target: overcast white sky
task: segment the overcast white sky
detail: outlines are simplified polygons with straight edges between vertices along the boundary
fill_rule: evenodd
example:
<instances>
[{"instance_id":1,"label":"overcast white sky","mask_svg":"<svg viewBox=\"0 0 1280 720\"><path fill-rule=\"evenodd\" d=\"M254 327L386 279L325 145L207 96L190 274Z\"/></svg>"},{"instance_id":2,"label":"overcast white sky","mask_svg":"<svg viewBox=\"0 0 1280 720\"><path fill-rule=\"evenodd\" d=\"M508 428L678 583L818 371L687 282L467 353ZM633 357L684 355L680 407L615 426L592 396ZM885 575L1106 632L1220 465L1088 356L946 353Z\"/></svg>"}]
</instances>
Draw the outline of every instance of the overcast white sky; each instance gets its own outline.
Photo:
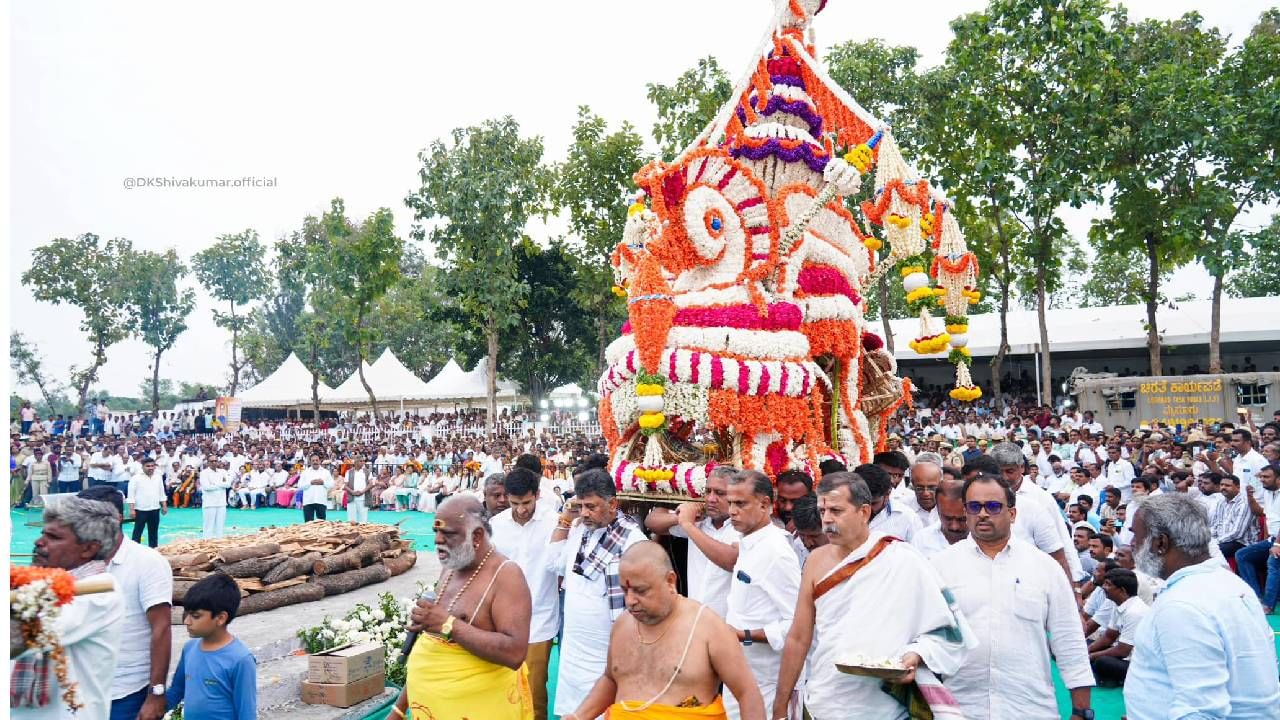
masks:
<instances>
[{"instance_id":1,"label":"overcast white sky","mask_svg":"<svg viewBox=\"0 0 1280 720\"><path fill-rule=\"evenodd\" d=\"M39 345L55 375L88 360L89 348L78 328L79 310L34 302L19 283L32 249L54 238L89 232L130 239L139 249L175 248L186 259L220 235L254 227L268 245L340 195L354 218L386 205L396 213L398 231L407 238L412 218L402 200L416 185L417 151L455 128L505 114L515 115L525 133L544 137L549 161L563 158L578 105L587 104L614 123L629 120L647 135L654 114L644 94L647 81L669 82L701 57L714 54L735 78L746 65L772 11L768 0L654 0L643 4L578 0L493 2L261 2L177 3L24 2L11 4L10 33L11 181L10 324ZM816 22L819 50L837 42L874 37L920 48L926 66L941 61L954 16L986 6L981 0L917 1L902 18L903 4L832 0ZM226 377L230 337L212 323L211 304L202 300L189 320L190 329L164 358L162 378L222 383ZM1128 3L1134 17L1172 17L1195 9L1238 41L1271 1L1134 0ZM99 385L115 394L132 395L151 367L146 345L133 339L112 348ZM220 177L276 177L276 188L125 189L124 179L137 176ZM1208 296L1207 274L1187 270L1177 277L1187 289ZM1072 229L1085 232L1091 212L1071 213Z\"/></svg>"}]
</instances>

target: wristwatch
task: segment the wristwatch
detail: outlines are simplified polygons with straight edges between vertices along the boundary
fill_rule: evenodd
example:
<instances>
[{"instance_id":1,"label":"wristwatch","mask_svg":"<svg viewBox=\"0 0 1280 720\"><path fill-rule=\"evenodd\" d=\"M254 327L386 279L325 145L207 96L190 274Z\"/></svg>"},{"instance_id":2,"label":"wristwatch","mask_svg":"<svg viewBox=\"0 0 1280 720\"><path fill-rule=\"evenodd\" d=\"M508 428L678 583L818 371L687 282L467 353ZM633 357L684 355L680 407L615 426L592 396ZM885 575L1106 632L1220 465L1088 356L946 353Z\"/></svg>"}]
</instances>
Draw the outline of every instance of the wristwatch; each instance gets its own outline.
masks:
<instances>
[{"instance_id":1,"label":"wristwatch","mask_svg":"<svg viewBox=\"0 0 1280 720\"><path fill-rule=\"evenodd\" d=\"M441 634L444 639L451 641L453 626L456 618L450 614L441 626ZM1092 720L1090 718L1085 720Z\"/></svg>"},{"instance_id":2,"label":"wristwatch","mask_svg":"<svg viewBox=\"0 0 1280 720\"><path fill-rule=\"evenodd\" d=\"M1095 714L1093 710L1089 708L1073 708L1072 713L1072 717L1078 717L1084 720L1095 720Z\"/></svg>"},{"instance_id":3,"label":"wristwatch","mask_svg":"<svg viewBox=\"0 0 1280 720\"><path fill-rule=\"evenodd\" d=\"M753 643L750 630L744 630L744 635L741 644L744 646L751 646Z\"/></svg>"},{"instance_id":4,"label":"wristwatch","mask_svg":"<svg viewBox=\"0 0 1280 720\"><path fill-rule=\"evenodd\" d=\"M164 696L166 692L166 686L163 684L157 684L150 687L150 694L153 696Z\"/></svg>"}]
</instances>

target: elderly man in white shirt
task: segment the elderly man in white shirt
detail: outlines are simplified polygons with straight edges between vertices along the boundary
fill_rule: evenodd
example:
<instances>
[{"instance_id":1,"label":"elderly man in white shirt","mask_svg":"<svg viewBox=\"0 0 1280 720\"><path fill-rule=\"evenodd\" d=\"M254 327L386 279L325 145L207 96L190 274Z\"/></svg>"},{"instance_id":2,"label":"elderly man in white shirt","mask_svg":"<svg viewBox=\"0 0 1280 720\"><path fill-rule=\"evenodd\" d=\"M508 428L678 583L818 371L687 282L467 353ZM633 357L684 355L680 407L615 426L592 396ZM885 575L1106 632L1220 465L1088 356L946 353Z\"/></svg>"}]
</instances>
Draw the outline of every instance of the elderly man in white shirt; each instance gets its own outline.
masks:
<instances>
[{"instance_id":1,"label":"elderly man in white shirt","mask_svg":"<svg viewBox=\"0 0 1280 720\"><path fill-rule=\"evenodd\" d=\"M301 472L298 483L303 493L301 502L304 515L304 522L309 522L314 519L325 520L329 490L333 488L335 483L331 472L321 465L319 455L313 454L310 459L310 464Z\"/></svg>"},{"instance_id":2,"label":"elderly man in white shirt","mask_svg":"<svg viewBox=\"0 0 1280 720\"><path fill-rule=\"evenodd\" d=\"M730 520L734 528L742 535L728 595L726 623L735 630L767 708L773 706L783 651L794 614L799 591L801 568L788 534L772 522L774 488L768 477L758 471L748 470L729 476L726 495ZM730 691L724 694L726 711L731 718L740 718L739 703Z\"/></svg>"},{"instance_id":3,"label":"elderly man in white shirt","mask_svg":"<svg viewBox=\"0 0 1280 720\"><path fill-rule=\"evenodd\" d=\"M957 672L944 680L968 720L1022 719L1051 720L1059 717L1054 693L1050 658L1055 659L1072 699L1072 718L1092 720L1091 689L1094 684L1074 593L1055 561L1035 547L1013 537L1012 527L1018 511L1016 493L997 477L981 475L965 484L964 497L971 537L932 557L932 562L945 581L979 640L976 648L972 648Z\"/></svg>"},{"instance_id":4,"label":"elderly man in white shirt","mask_svg":"<svg viewBox=\"0 0 1280 720\"><path fill-rule=\"evenodd\" d=\"M650 510L645 520L646 528L652 532L686 538L688 542L687 561L688 596L715 611L722 619L727 615L728 602L741 534L729 520L727 494L729 480L739 472L731 466L718 466L710 474L706 482L705 503L684 503L675 511L658 508Z\"/></svg>"},{"instance_id":5,"label":"elderly man in white shirt","mask_svg":"<svg viewBox=\"0 0 1280 720\"><path fill-rule=\"evenodd\" d=\"M922 453L910 470L911 484L911 496L903 503L913 510L920 521L922 529L938 523L937 494L944 477L941 457L934 453Z\"/></svg>"},{"instance_id":6,"label":"elderly man in white shirt","mask_svg":"<svg viewBox=\"0 0 1280 720\"><path fill-rule=\"evenodd\" d=\"M271 481L271 472L267 470L265 462L259 460L253 470L247 474L247 481L238 491L241 508L248 507L252 509L257 509L260 497L265 502Z\"/></svg>"},{"instance_id":7,"label":"elderly man in white shirt","mask_svg":"<svg viewBox=\"0 0 1280 720\"><path fill-rule=\"evenodd\" d=\"M198 487L201 492L203 523L203 535L205 539L219 538L223 536L227 506L227 492L233 484L220 460L211 459L207 467L200 471Z\"/></svg>"},{"instance_id":8,"label":"elderly man in white shirt","mask_svg":"<svg viewBox=\"0 0 1280 720\"><path fill-rule=\"evenodd\" d=\"M902 502L894 500L891 496L893 486L891 477L887 471L877 464L865 464L859 466L854 470L866 483L873 497L870 529L911 542L917 532L923 528L920 520L916 513Z\"/></svg>"},{"instance_id":9,"label":"elderly man in white shirt","mask_svg":"<svg viewBox=\"0 0 1280 720\"><path fill-rule=\"evenodd\" d=\"M11 659L10 717L25 720L103 720L110 715L112 678L121 641L121 620L124 613L122 597L114 580L105 571L105 562L119 542L120 514L108 503L75 497L60 498L44 510L44 529L34 546L33 566L67 569L75 580L101 580L112 585L112 591L78 596L61 608L53 627L66 655L68 668L66 680L76 685L76 696L82 708L74 713L62 700L63 689L54 671L52 657L38 658L31 649ZM40 704L38 680L47 681L45 703Z\"/></svg>"},{"instance_id":10,"label":"elderly man in white shirt","mask_svg":"<svg viewBox=\"0 0 1280 720\"><path fill-rule=\"evenodd\" d=\"M637 522L617 509L616 491L612 477L603 469L593 469L576 476L574 504L579 512L577 520L573 519L568 509L560 516L551 539L548 567L563 578L564 598L564 627L554 708L557 715L569 713L580 705L603 672L613 623L624 611L624 596L618 573L621 555L628 547L647 539Z\"/></svg>"},{"instance_id":11,"label":"elderly man in white shirt","mask_svg":"<svg viewBox=\"0 0 1280 720\"><path fill-rule=\"evenodd\" d=\"M535 720L545 720L547 716L547 692L549 659L552 643L559 630L559 609L558 574L550 566L549 560L553 550L550 540L559 519L555 510L538 502L540 476L527 468L518 466L504 476L503 484L510 507L491 518L492 540L498 551L514 562L522 571L529 587L532 605L529 645L526 661L533 698Z\"/></svg>"}]
</instances>

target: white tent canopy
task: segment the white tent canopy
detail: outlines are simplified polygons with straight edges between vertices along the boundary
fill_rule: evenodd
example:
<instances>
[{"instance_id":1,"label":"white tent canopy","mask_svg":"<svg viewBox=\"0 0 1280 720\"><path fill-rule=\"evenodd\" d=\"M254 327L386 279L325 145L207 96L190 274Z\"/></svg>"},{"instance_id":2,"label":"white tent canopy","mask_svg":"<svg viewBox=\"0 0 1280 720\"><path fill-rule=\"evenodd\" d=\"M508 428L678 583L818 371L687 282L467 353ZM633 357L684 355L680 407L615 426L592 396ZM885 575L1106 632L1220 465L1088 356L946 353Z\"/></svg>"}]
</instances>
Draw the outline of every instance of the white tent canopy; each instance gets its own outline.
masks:
<instances>
[{"instance_id":1,"label":"white tent canopy","mask_svg":"<svg viewBox=\"0 0 1280 720\"><path fill-rule=\"evenodd\" d=\"M1147 347L1146 310L1144 304L1100 307L1051 309L1045 313L1051 352L1072 352ZM1280 316L1280 297L1222 299L1220 342L1225 343L1271 341L1280 340L1280 323L1273 320ZM1175 309L1163 303L1156 313L1163 344L1169 346L1208 345L1211 320L1211 301L1178 302ZM1016 355L1035 354L1040 343L1037 313L1033 310L1018 310L1007 313L1009 351ZM968 348L974 356L987 357L996 355L1000 338L1000 319L997 313L970 316ZM919 334L919 319L891 320L896 358L900 360L921 360L921 356L912 351L907 343ZM880 321L868 321L868 329L878 335L884 332ZM941 316L935 318L937 329L943 328Z\"/></svg>"},{"instance_id":2,"label":"white tent canopy","mask_svg":"<svg viewBox=\"0 0 1280 720\"><path fill-rule=\"evenodd\" d=\"M379 402L416 402L432 399L431 391L427 384L415 375L387 348L373 364L363 363L365 380ZM323 404L349 406L368 405L369 395L360 379L359 372L353 372L349 378L321 399Z\"/></svg>"},{"instance_id":3,"label":"white tent canopy","mask_svg":"<svg viewBox=\"0 0 1280 720\"><path fill-rule=\"evenodd\" d=\"M552 398L566 398L575 399L584 395L584 393L580 386L574 383L571 383L555 388L547 395Z\"/></svg>"},{"instance_id":4,"label":"white tent canopy","mask_svg":"<svg viewBox=\"0 0 1280 720\"><path fill-rule=\"evenodd\" d=\"M433 379L426 384L430 392L429 399L436 401L470 401L486 399L488 390L488 374L485 367L485 361L481 360L471 372L466 371L452 358ZM496 397L501 400L512 400L520 396L520 387L515 383L498 378Z\"/></svg>"},{"instance_id":5,"label":"white tent canopy","mask_svg":"<svg viewBox=\"0 0 1280 720\"><path fill-rule=\"evenodd\" d=\"M286 408L308 406L312 403L312 377L310 372L301 362L295 354L291 353L281 365L270 375L251 388L239 394L239 398L243 407L266 408ZM322 382L317 389L322 399L335 391Z\"/></svg>"}]
</instances>

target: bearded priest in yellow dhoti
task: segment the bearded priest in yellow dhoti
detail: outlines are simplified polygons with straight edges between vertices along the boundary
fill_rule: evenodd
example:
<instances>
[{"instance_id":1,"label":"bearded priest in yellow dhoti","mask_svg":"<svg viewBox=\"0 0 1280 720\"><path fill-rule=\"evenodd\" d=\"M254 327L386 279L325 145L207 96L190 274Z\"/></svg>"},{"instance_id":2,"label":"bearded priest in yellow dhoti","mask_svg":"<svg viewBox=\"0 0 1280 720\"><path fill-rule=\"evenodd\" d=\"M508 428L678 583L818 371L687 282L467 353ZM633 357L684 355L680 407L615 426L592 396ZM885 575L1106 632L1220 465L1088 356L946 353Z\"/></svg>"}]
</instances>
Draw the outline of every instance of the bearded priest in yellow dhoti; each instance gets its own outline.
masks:
<instances>
[{"instance_id":1,"label":"bearded priest in yellow dhoti","mask_svg":"<svg viewBox=\"0 0 1280 720\"><path fill-rule=\"evenodd\" d=\"M403 720L407 711L417 720L533 720L533 705L524 660L527 653L531 611L530 594L521 569L495 550L482 504L472 496L456 496L439 506L435 523L435 542L442 567L442 577L436 586L438 598L433 602L421 598L411 613L410 630L420 633L408 657L406 685L389 717L393 720Z\"/></svg>"}]
</instances>

